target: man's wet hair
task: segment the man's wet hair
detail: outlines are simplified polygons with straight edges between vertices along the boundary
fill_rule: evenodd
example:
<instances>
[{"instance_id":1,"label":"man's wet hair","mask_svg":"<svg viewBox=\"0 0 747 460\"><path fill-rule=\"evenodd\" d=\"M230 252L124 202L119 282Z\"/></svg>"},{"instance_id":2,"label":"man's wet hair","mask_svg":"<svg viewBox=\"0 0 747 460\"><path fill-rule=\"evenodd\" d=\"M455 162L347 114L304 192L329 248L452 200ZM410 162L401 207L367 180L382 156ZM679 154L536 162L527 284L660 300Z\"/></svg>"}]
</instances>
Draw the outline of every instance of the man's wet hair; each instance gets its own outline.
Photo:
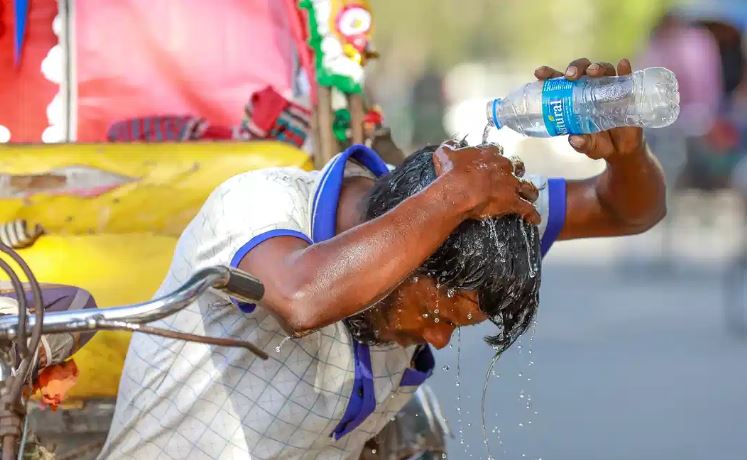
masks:
<instances>
[{"instance_id":1,"label":"man's wet hair","mask_svg":"<svg viewBox=\"0 0 747 460\"><path fill-rule=\"evenodd\" d=\"M478 292L479 307L499 329L499 334L485 338L487 343L492 345L499 354L509 348L517 338L527 330L535 316L539 301L541 262L538 227L525 222L515 214L504 217L465 221L451 234L443 245L421 265L415 274L430 276L441 286L447 289L470 290ZM365 216L367 220L378 217L395 207L406 198L420 192L437 178L433 162L433 154L439 146L427 146L406 158L402 164L389 174L378 179L370 194Z\"/></svg>"}]
</instances>

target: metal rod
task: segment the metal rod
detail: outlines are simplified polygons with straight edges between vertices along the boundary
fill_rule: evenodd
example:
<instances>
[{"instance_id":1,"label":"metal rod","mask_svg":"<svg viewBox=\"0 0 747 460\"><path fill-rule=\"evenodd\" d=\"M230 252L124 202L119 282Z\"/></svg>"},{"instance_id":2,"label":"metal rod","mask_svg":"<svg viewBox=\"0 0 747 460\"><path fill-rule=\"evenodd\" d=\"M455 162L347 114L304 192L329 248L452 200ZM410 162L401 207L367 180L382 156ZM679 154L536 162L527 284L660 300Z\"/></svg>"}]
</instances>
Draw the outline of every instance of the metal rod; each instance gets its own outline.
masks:
<instances>
[{"instance_id":1,"label":"metal rod","mask_svg":"<svg viewBox=\"0 0 747 460\"><path fill-rule=\"evenodd\" d=\"M44 319L41 333L51 333L85 331L94 330L98 320L124 320L135 323L147 323L163 318L183 309L193 302L210 287L223 288L228 281L230 274L229 269L225 267L211 267L202 270L191 277L185 284L169 295L147 302L129 306L100 309L90 309L54 312L48 313ZM0 338L14 338L17 333L17 317L13 315L0 318ZM30 318L27 328L35 326L35 318Z\"/></svg>"},{"instance_id":2,"label":"metal rod","mask_svg":"<svg viewBox=\"0 0 747 460\"><path fill-rule=\"evenodd\" d=\"M97 329L120 330L126 330L160 336L175 339L227 347L234 347L245 348L264 360L268 359L268 355L258 347L247 341L228 338L211 337L176 331L120 321L99 320L97 324Z\"/></svg>"}]
</instances>

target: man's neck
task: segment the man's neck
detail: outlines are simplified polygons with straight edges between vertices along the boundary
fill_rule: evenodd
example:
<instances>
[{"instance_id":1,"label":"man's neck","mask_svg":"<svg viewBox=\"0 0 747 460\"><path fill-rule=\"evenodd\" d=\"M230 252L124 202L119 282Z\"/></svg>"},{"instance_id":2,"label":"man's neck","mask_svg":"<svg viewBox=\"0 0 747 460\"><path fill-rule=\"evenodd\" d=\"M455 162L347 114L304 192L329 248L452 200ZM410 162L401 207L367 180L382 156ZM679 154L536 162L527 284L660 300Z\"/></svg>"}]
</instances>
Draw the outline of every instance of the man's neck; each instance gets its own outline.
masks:
<instances>
[{"instance_id":1,"label":"man's neck","mask_svg":"<svg viewBox=\"0 0 747 460\"><path fill-rule=\"evenodd\" d=\"M374 184L372 179L364 177L349 177L344 180L339 200L336 221L336 233L339 234L363 222L367 201L370 191Z\"/></svg>"},{"instance_id":2,"label":"man's neck","mask_svg":"<svg viewBox=\"0 0 747 460\"><path fill-rule=\"evenodd\" d=\"M336 230L337 234L341 233L360 224L364 221L364 216L370 191L374 184L374 180L364 177L349 177L344 180L338 206L336 222ZM349 326L361 330L367 330L366 335L371 335L369 330L374 327L379 337L365 337L366 341L373 342L388 342L393 340L384 312L379 310L374 308L351 318Z\"/></svg>"}]
</instances>

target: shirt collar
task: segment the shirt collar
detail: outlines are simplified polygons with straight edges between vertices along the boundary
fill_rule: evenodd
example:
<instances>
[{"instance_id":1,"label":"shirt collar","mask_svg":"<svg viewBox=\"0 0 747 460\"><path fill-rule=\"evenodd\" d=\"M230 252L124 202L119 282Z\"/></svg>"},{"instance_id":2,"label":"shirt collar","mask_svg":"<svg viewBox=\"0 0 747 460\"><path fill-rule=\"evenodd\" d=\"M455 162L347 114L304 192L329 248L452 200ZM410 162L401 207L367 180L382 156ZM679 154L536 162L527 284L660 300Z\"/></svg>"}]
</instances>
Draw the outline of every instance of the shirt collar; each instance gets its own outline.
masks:
<instances>
[{"instance_id":1,"label":"shirt collar","mask_svg":"<svg viewBox=\"0 0 747 460\"><path fill-rule=\"evenodd\" d=\"M312 211L311 234L313 242L317 243L334 237L336 233L336 216L347 162L351 159L355 160L367 170L377 177L387 174L389 170L385 162L371 149L363 145L353 145L332 159L323 169L319 177L311 206Z\"/></svg>"}]
</instances>

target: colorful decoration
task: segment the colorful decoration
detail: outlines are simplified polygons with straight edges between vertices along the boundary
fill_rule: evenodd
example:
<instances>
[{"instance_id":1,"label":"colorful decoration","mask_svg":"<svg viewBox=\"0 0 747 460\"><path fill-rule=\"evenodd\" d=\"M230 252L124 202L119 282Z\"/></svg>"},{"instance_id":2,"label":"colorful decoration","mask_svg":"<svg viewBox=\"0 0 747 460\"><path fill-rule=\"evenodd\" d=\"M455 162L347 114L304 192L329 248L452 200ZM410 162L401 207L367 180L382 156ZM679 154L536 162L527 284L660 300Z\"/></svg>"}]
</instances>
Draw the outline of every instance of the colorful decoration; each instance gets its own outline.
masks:
<instances>
[{"instance_id":1,"label":"colorful decoration","mask_svg":"<svg viewBox=\"0 0 747 460\"><path fill-rule=\"evenodd\" d=\"M360 93L363 77L363 68L368 60L378 55L370 49L370 41L373 28L373 19L368 0L300 0L300 6L308 11L310 35L310 44L314 51L318 84L323 86L334 87L345 93Z\"/></svg>"},{"instance_id":2,"label":"colorful decoration","mask_svg":"<svg viewBox=\"0 0 747 460\"><path fill-rule=\"evenodd\" d=\"M335 137L339 142L344 143L349 140L349 133L351 125L351 115L349 109L338 109L335 113L332 128Z\"/></svg>"}]
</instances>

